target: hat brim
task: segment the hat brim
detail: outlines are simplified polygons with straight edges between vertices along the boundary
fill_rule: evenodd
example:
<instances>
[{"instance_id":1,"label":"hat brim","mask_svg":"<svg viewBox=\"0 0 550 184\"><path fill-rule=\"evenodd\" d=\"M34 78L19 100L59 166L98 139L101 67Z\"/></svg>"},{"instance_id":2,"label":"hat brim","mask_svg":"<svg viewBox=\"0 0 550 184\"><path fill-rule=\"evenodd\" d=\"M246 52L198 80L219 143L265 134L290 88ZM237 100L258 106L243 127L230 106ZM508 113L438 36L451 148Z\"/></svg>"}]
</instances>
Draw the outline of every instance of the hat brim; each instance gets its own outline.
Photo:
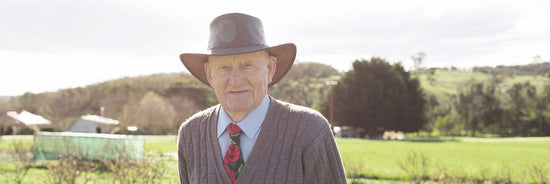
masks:
<instances>
[{"instance_id":1,"label":"hat brim","mask_svg":"<svg viewBox=\"0 0 550 184\"><path fill-rule=\"evenodd\" d=\"M243 52L242 53L238 52L224 55L231 55L248 53L257 51L261 50L265 50L271 55L277 58L276 70L271 83L268 85L271 87L282 79L290 69L295 59L297 50L295 45L292 43L284 44L263 49L256 50ZM189 72L203 83L211 87L207 79L205 70L204 69L204 63L207 62L208 56L212 56L212 54L201 54L185 53L180 55L180 58L183 64L188 70Z\"/></svg>"}]
</instances>

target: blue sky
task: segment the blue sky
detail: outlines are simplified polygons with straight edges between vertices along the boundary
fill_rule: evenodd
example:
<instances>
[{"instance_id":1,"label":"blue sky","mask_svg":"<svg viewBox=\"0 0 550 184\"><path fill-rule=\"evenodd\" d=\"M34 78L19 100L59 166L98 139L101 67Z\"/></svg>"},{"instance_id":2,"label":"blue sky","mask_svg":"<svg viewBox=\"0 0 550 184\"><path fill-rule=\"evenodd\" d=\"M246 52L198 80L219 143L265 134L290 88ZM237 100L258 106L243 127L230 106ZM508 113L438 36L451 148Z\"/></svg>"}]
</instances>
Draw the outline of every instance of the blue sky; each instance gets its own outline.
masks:
<instances>
[{"instance_id":1,"label":"blue sky","mask_svg":"<svg viewBox=\"0 0 550 184\"><path fill-rule=\"evenodd\" d=\"M16 1L0 1L0 85L0 95L20 95L28 91L36 93L82 86L122 77L186 71L179 61L178 54L187 52L207 53L208 26L213 18L224 13L241 12L257 16L263 21L268 44L274 45L292 42L298 46L297 62L313 61L328 64L341 71L349 70L353 61L360 58L381 57L393 62L401 62L407 69L412 67L411 56L419 52L427 53L422 67L461 67L530 64L536 55L540 55L543 61L550 61L550 1L415 1L399 0L377 1L328 1L318 0L292 1L288 0L260 2L256 1L174 1L163 0L153 1L119 0L115 1L101 0L20 0Z\"/></svg>"}]
</instances>

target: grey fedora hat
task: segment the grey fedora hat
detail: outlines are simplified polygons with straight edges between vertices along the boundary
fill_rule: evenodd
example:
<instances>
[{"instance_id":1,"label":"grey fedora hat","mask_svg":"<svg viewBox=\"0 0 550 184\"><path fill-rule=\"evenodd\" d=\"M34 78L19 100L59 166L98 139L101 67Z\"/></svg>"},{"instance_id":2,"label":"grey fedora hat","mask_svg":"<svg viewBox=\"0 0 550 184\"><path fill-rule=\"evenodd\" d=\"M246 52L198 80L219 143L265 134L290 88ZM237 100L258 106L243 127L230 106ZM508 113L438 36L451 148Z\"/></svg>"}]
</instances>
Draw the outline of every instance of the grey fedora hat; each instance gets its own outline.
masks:
<instances>
[{"instance_id":1,"label":"grey fedora hat","mask_svg":"<svg viewBox=\"0 0 550 184\"><path fill-rule=\"evenodd\" d=\"M295 59L297 47L292 43L288 43L271 47L266 44L261 20L255 17L249 15L238 13L231 13L219 16L212 21L210 25L210 36L208 46L208 50L210 50L210 54L205 54L185 53L180 55L180 59L189 72L206 85L210 86L204 70L204 63L207 62L208 56L214 56L231 55L248 53L262 50L266 50L271 55L277 57L277 61L276 70L272 81L269 85L270 87L279 81L290 69Z\"/></svg>"}]
</instances>

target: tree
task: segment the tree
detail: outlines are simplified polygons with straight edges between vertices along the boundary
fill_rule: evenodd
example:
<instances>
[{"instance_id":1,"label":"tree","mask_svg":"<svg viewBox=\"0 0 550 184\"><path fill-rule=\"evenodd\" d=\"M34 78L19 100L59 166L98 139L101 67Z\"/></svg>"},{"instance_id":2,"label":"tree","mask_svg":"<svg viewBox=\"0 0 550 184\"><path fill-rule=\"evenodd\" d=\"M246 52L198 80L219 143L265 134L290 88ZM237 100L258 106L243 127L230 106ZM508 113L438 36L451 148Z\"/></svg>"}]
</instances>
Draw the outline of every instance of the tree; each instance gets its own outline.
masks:
<instances>
[{"instance_id":1,"label":"tree","mask_svg":"<svg viewBox=\"0 0 550 184\"><path fill-rule=\"evenodd\" d=\"M334 120L340 125L347 125L365 129L372 136L382 133L384 129L388 129L409 132L414 132L419 130L425 124L425 103L424 95L419 86L418 80L414 78L410 78L410 74L404 70L400 64L390 65L386 60L379 58L372 58L369 60L360 60L353 62L353 70L346 72L338 83L334 87L332 91L334 94ZM321 110L327 116L330 104L326 99Z\"/></svg>"},{"instance_id":2,"label":"tree","mask_svg":"<svg viewBox=\"0 0 550 184\"><path fill-rule=\"evenodd\" d=\"M538 130L537 129L538 126L536 108L537 104L536 87L532 85L528 82L521 84L522 83L515 84L509 89L506 91L509 97L508 109L506 114L510 116L506 118L507 122L508 131L511 135L532 136L537 135Z\"/></svg>"},{"instance_id":3,"label":"tree","mask_svg":"<svg viewBox=\"0 0 550 184\"><path fill-rule=\"evenodd\" d=\"M537 122L538 124L539 136L550 136L550 84L546 84L544 87L542 94L540 95L536 106L538 117Z\"/></svg>"},{"instance_id":4,"label":"tree","mask_svg":"<svg viewBox=\"0 0 550 184\"><path fill-rule=\"evenodd\" d=\"M406 100L404 105L405 109L403 113L403 120L400 122L411 122L409 123L403 123L401 130L405 132L417 132L421 129L426 128L425 126L428 121L425 112L428 104L423 91L418 80L415 78L411 78L409 72L406 72L399 63L393 66L396 71L401 75L405 83L406 91L404 98Z\"/></svg>"},{"instance_id":5,"label":"tree","mask_svg":"<svg viewBox=\"0 0 550 184\"><path fill-rule=\"evenodd\" d=\"M493 85L488 85L487 87L482 83L472 83L467 90L460 92L455 102L455 108L460 119L465 126L464 127L468 130L470 130L472 136L475 136L476 133L484 128L496 123L500 122L502 114L502 110L500 107L500 102L496 96L496 87Z\"/></svg>"},{"instance_id":6,"label":"tree","mask_svg":"<svg viewBox=\"0 0 550 184\"><path fill-rule=\"evenodd\" d=\"M422 63L424 59L424 57L427 55L423 52L418 52L415 56L411 56L412 61L413 59L413 64L415 72L418 74L418 72L421 68Z\"/></svg>"},{"instance_id":7,"label":"tree","mask_svg":"<svg viewBox=\"0 0 550 184\"><path fill-rule=\"evenodd\" d=\"M157 134L175 133L179 125L179 123L173 121L176 113L172 105L154 92L147 92L143 97L137 104L133 103L129 103L124 106L120 119L122 128L131 125L136 126L140 129L145 131L145 133Z\"/></svg>"}]
</instances>

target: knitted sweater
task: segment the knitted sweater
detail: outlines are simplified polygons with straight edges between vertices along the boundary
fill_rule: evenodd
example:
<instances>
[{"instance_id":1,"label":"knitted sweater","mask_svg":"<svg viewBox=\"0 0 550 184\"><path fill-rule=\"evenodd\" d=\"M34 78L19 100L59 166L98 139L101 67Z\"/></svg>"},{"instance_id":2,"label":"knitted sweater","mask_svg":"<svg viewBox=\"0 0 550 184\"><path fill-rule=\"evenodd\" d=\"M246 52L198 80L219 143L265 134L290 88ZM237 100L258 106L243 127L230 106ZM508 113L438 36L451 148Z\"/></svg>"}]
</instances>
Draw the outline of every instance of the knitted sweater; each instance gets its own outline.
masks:
<instances>
[{"instance_id":1,"label":"knitted sweater","mask_svg":"<svg viewBox=\"0 0 550 184\"><path fill-rule=\"evenodd\" d=\"M282 102L271 98L270 106L257 141L236 182L241 184L302 183L328 183L332 184L347 183L341 159L327 120L318 112L308 108ZM194 115L181 125L178 137L178 164L180 183L228 184L232 183L224 168L216 133L216 125L220 106L217 105Z\"/></svg>"}]
</instances>

